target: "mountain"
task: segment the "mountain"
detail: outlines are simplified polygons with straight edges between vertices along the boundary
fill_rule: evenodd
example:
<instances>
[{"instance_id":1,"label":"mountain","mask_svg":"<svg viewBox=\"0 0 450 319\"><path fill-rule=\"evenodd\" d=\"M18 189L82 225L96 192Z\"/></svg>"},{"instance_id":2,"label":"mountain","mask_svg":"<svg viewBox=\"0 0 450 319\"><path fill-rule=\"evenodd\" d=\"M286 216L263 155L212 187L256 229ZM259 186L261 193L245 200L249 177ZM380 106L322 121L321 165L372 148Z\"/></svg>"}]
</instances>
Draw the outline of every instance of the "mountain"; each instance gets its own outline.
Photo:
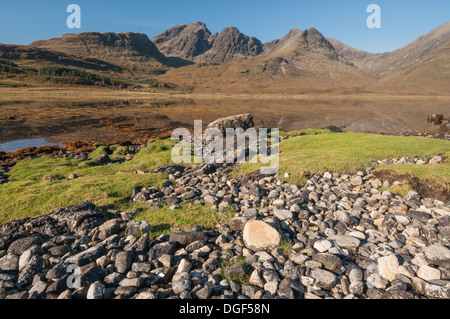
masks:
<instances>
[{"instance_id":1,"label":"mountain","mask_svg":"<svg viewBox=\"0 0 450 319\"><path fill-rule=\"evenodd\" d=\"M426 34L409 44L392 52L378 53L372 53L355 49L335 39L327 38L339 54L359 68L376 74L380 80L369 89L376 91L392 90L406 92L427 92L431 91L447 93L450 82L450 21Z\"/></svg>"},{"instance_id":2,"label":"mountain","mask_svg":"<svg viewBox=\"0 0 450 319\"><path fill-rule=\"evenodd\" d=\"M85 32L77 34L67 34L53 39L37 41L30 44L29 48L35 48L52 52L62 53L80 58L94 58L99 60L106 61L122 69L122 75L134 77L147 77L163 73L171 66L178 66L174 62L167 59L157 48L145 34L129 32L118 33L104 32L106 33L94 32Z\"/></svg>"},{"instance_id":3,"label":"mountain","mask_svg":"<svg viewBox=\"0 0 450 319\"><path fill-rule=\"evenodd\" d=\"M333 60L338 60L339 56L332 44L317 30L314 28L309 28L311 29L301 31L297 29L293 29L281 39L275 40L271 42L264 44L264 54L283 54L290 50L300 50L302 49L312 51L310 52L321 54Z\"/></svg>"},{"instance_id":4,"label":"mountain","mask_svg":"<svg viewBox=\"0 0 450 319\"><path fill-rule=\"evenodd\" d=\"M34 42L29 46L78 56L86 56L107 59L127 59L131 61L136 61L141 62L151 60L162 61L165 57L150 40L147 35L140 33L125 32L123 33L114 33L108 32L104 33L94 32L86 32L77 34L67 34L60 37L47 40Z\"/></svg>"},{"instance_id":5,"label":"mountain","mask_svg":"<svg viewBox=\"0 0 450 319\"><path fill-rule=\"evenodd\" d=\"M212 48L212 42L214 38L204 23L200 22L188 24L181 24L169 29L154 37L152 41L165 56L173 56L191 60L193 60L198 56L204 53Z\"/></svg>"},{"instance_id":6,"label":"mountain","mask_svg":"<svg viewBox=\"0 0 450 319\"><path fill-rule=\"evenodd\" d=\"M153 78L185 92L277 93L333 93L348 94L357 93L408 94L447 94L450 86L450 21L422 36L413 42L395 51L382 53L371 53L353 48L335 39L324 37L315 27L304 30L293 29L281 38L263 44L257 38L245 35L234 27L225 28L219 33L212 34L203 22L187 24L179 24L161 33L150 40L146 34L132 32L116 33L87 32L76 34L67 34L53 39L37 41L28 46L0 44L0 59L7 60L0 69L0 79L13 79L20 82L28 77L27 68L34 68L34 83L40 83L37 69L48 66L66 66L121 79L137 80L141 83L156 83ZM14 70L14 65L25 70Z\"/></svg>"},{"instance_id":7,"label":"mountain","mask_svg":"<svg viewBox=\"0 0 450 319\"><path fill-rule=\"evenodd\" d=\"M5 59L17 62L26 67L41 67L53 65L57 65L75 67L99 71L122 73L123 69L118 66L102 60L87 57L85 58L58 52L46 51L48 50L28 46L0 44L0 59Z\"/></svg>"},{"instance_id":8,"label":"mountain","mask_svg":"<svg viewBox=\"0 0 450 319\"><path fill-rule=\"evenodd\" d=\"M256 38L247 36L234 27L229 27L224 29L219 33L212 34L203 22L196 22L195 23L178 25L163 32L152 39L159 50L167 56L173 56L188 59L196 62L211 63L222 63L232 61L240 61L260 54L263 50L263 44Z\"/></svg>"},{"instance_id":9,"label":"mountain","mask_svg":"<svg viewBox=\"0 0 450 319\"><path fill-rule=\"evenodd\" d=\"M206 64L198 63L179 70L168 70L161 78L164 82L169 82L198 91L219 92L227 91L248 93L253 91L274 93L285 92L299 93L304 92L315 92L327 90L338 91L345 87L351 92L373 83L375 77L369 72L358 69L338 54L332 45L320 32L313 28L302 31L295 29L280 39L261 45L259 40L242 35L236 28L226 28L214 39L212 48L195 59L200 62L202 58L208 61L226 61L218 64Z\"/></svg>"}]
</instances>

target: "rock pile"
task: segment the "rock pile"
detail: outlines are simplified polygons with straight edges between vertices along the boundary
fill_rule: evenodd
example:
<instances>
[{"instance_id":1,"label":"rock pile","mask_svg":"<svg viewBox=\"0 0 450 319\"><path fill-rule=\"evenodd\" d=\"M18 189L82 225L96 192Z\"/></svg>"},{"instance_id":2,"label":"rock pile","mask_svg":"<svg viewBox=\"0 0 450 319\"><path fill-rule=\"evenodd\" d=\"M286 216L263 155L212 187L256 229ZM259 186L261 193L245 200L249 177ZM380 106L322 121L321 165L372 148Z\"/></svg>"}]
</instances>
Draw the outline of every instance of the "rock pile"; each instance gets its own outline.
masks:
<instances>
[{"instance_id":1,"label":"rock pile","mask_svg":"<svg viewBox=\"0 0 450 319\"><path fill-rule=\"evenodd\" d=\"M422 165L429 164L434 165L442 163L444 161L444 157L442 156L434 156L432 157L428 156L420 158L421 157L416 156L414 157L403 157L399 158L389 159L374 161L374 164L381 164L390 165L405 164Z\"/></svg>"},{"instance_id":2,"label":"rock pile","mask_svg":"<svg viewBox=\"0 0 450 319\"><path fill-rule=\"evenodd\" d=\"M303 188L273 177L255 174L231 180L227 174L229 167L203 164L196 167L167 166L157 170L170 176L161 189L147 188L133 191L132 201L145 201L156 210L163 204L172 205L174 210L185 202L212 205L211 214L220 214L221 210L232 208L237 216L211 231L193 227L185 232L176 232L152 239L148 232L153 229L148 223L135 221L129 212L110 214L107 219L91 203L83 203L42 217L11 222L0 227L0 298L82 298L97 299L120 298L151 299L210 299L332 298L337 299L368 298L375 299L450 298L450 203L421 197L412 191L404 198L380 189L384 183L372 175L370 169L353 174L326 174L311 177Z\"/></svg>"}]
</instances>

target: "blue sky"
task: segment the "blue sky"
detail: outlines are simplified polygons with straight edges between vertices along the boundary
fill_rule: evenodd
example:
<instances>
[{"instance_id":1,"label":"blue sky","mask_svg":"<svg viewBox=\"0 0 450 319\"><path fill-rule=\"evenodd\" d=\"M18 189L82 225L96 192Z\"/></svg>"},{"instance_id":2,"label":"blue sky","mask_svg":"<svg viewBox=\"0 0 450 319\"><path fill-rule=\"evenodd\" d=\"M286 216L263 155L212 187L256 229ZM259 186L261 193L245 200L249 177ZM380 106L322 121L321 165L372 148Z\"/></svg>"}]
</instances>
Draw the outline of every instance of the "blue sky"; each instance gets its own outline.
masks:
<instances>
[{"instance_id":1,"label":"blue sky","mask_svg":"<svg viewBox=\"0 0 450 319\"><path fill-rule=\"evenodd\" d=\"M314 27L327 37L334 37L355 48L375 52L391 51L403 46L444 23L450 21L450 0L431 0L427 1L409 0L306 0L238 0L129 0L125 1L105 0L0 0L0 43L17 44L29 44L33 41L55 37L68 33L75 33L88 31L113 32L129 31L146 33L150 38L177 24L199 21L205 22L211 32L219 32L225 27L234 26L247 35L257 37L264 43L284 36L290 29L297 28L301 30ZM72 3L80 5L82 12L82 29L69 29L66 25L66 20L69 15L66 11L67 6ZM366 11L367 6L373 3L381 6L381 29L369 29L365 23L369 15Z\"/></svg>"}]
</instances>

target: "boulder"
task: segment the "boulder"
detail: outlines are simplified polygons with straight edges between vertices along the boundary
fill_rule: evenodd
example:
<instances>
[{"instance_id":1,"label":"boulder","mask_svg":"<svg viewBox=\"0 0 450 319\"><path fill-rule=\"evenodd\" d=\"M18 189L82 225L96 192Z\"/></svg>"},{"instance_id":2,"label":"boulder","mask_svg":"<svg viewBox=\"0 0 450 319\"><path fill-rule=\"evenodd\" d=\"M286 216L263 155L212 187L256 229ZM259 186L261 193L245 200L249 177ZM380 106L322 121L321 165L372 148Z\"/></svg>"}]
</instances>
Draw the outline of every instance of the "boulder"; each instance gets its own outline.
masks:
<instances>
[{"instance_id":1,"label":"boulder","mask_svg":"<svg viewBox=\"0 0 450 319\"><path fill-rule=\"evenodd\" d=\"M277 230L271 226L266 223L262 221L251 220L245 225L243 233L243 239L245 244L247 248L257 251L264 250L264 251L271 250L279 245L281 241L281 237Z\"/></svg>"},{"instance_id":2,"label":"boulder","mask_svg":"<svg viewBox=\"0 0 450 319\"><path fill-rule=\"evenodd\" d=\"M241 115L236 115L225 118L220 118L213 122L208 125L208 129L213 128L218 128L224 134L226 133L226 129L229 128L234 129L241 128L245 130L254 127L254 123L252 115L248 114L239 114Z\"/></svg>"}]
</instances>

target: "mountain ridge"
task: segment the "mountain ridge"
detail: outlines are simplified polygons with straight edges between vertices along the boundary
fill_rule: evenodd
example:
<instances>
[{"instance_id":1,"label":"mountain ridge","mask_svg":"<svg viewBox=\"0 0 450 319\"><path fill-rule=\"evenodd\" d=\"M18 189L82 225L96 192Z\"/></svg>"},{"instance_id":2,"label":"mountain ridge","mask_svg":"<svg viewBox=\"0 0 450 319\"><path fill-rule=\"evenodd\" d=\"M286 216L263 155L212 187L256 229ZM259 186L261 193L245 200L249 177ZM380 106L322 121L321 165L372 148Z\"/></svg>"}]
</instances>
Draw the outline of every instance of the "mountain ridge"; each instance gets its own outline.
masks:
<instances>
[{"instance_id":1,"label":"mountain ridge","mask_svg":"<svg viewBox=\"0 0 450 319\"><path fill-rule=\"evenodd\" d=\"M210 91L219 90L246 91L264 88L289 92L309 88L334 89L347 87L351 90L370 92L388 92L393 89L398 92L418 92L447 93L450 82L450 22L444 24L403 47L391 52L373 53L353 48L336 39L326 37L314 28L302 30L294 28L281 38L263 44L259 39L243 34L235 27L228 27L217 33L212 34L204 22L194 22L187 24L180 24L166 30L151 39L145 34L132 32L85 32L65 35L47 40L36 41L27 46L13 45L0 45L0 58L9 59L26 66L58 64L93 70L122 77L141 79L156 77L180 87L194 87L200 91L206 88Z\"/></svg>"}]
</instances>

